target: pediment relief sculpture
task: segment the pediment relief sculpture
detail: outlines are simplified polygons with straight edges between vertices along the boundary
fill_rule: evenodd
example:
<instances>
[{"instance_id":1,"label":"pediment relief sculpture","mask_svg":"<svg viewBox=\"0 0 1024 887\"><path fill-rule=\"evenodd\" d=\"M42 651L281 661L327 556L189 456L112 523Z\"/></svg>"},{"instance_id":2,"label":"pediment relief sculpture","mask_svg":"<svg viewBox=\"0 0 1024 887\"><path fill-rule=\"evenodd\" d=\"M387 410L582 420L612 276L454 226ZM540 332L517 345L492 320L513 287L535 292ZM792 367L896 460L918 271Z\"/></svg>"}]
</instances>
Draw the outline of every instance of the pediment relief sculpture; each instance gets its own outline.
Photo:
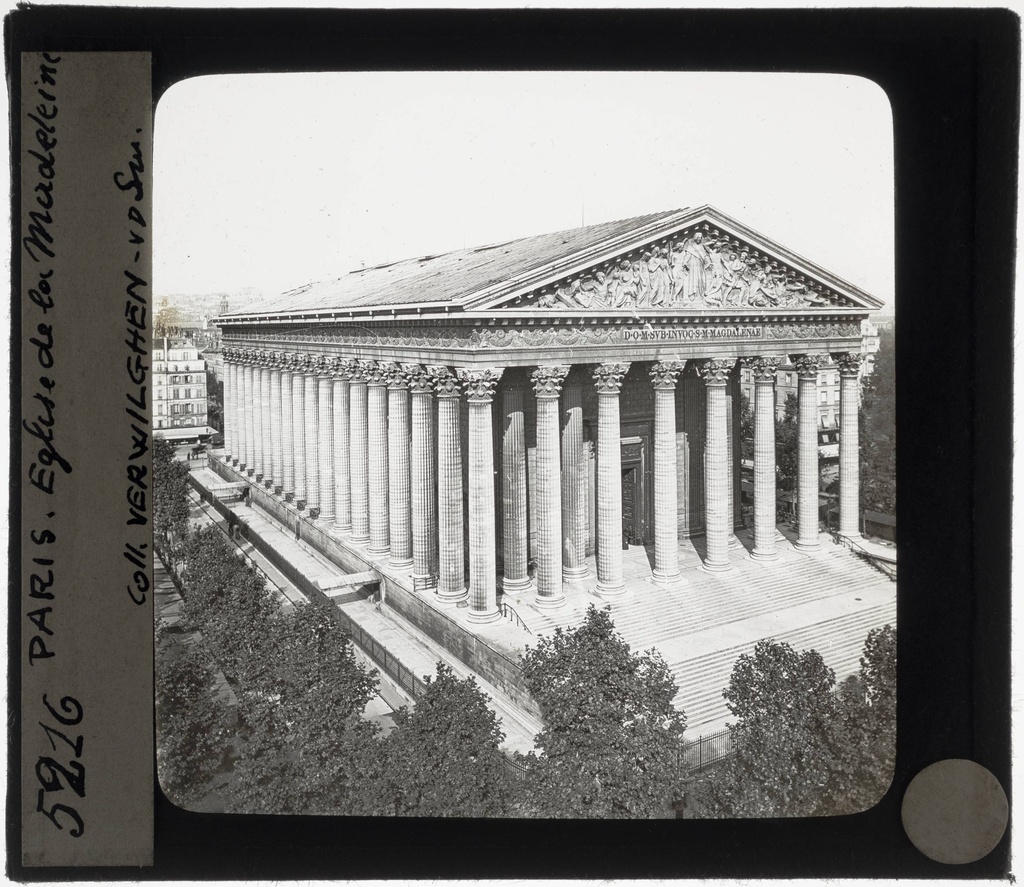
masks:
<instances>
[{"instance_id":1,"label":"pediment relief sculpture","mask_svg":"<svg viewBox=\"0 0 1024 887\"><path fill-rule=\"evenodd\" d=\"M740 308L781 309L828 306L834 302L804 278L766 255L714 230L708 233L697 230L643 248L541 290L531 302L535 307L600 310Z\"/></svg>"}]
</instances>

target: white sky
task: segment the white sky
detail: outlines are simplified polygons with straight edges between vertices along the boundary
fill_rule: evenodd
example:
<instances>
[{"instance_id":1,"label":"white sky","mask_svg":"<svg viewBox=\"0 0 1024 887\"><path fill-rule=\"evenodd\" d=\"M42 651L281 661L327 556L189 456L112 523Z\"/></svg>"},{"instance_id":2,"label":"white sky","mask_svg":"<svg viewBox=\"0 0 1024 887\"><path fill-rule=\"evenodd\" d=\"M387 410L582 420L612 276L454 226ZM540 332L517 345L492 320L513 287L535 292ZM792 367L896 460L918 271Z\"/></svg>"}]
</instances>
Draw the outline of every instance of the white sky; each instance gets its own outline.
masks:
<instances>
[{"instance_id":1,"label":"white sky","mask_svg":"<svg viewBox=\"0 0 1024 887\"><path fill-rule=\"evenodd\" d=\"M257 291L267 296L358 267L553 231L588 224L707 202L891 304L893 293L893 151L890 107L882 89L866 79L836 75L699 73L387 72L382 73L237 75L196 78L173 85L157 108L154 152L155 294Z\"/></svg>"}]
</instances>

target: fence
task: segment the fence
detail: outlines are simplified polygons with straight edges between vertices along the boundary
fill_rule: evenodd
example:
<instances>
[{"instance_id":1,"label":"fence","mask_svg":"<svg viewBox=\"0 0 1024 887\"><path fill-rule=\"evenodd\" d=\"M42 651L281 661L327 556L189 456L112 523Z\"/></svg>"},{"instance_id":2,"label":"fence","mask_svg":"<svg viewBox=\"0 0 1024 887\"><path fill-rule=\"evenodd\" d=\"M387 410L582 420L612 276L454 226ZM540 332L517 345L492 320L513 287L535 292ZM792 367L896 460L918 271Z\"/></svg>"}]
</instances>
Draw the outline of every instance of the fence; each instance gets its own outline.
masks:
<instances>
[{"instance_id":1,"label":"fence","mask_svg":"<svg viewBox=\"0 0 1024 887\"><path fill-rule=\"evenodd\" d=\"M357 644L371 659L379 667L413 697L417 698L426 692L426 683L402 664L370 635L366 632L341 609L335 609L334 613L353 642Z\"/></svg>"},{"instance_id":2,"label":"fence","mask_svg":"<svg viewBox=\"0 0 1024 887\"><path fill-rule=\"evenodd\" d=\"M691 771L701 771L731 756L733 752L730 730L725 728L716 732L698 737L683 752L683 761Z\"/></svg>"}]
</instances>

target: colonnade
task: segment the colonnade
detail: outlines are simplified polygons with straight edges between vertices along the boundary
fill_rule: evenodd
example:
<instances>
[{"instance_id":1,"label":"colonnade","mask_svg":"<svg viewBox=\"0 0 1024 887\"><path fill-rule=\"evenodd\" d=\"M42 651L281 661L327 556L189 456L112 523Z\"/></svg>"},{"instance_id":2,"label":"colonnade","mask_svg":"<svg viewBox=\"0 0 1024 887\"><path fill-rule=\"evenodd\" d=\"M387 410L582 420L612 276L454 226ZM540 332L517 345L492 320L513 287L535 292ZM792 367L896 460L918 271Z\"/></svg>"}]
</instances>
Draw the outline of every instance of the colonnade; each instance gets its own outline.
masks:
<instances>
[{"instance_id":1,"label":"colonnade","mask_svg":"<svg viewBox=\"0 0 1024 887\"><path fill-rule=\"evenodd\" d=\"M504 418L499 465L495 465L492 410L503 367L461 368L230 348L225 351L225 459L237 469L334 532L401 569L410 568L415 587L433 587L439 602L467 604L470 621L486 622L500 618L497 601L495 468L500 468L503 562L501 584L506 593L530 588L524 386L504 384L499 406ZM535 605L552 608L564 605L563 582L587 580L587 473L583 440L582 384L566 364L536 366L530 376L537 414L534 517ZM588 368L597 393L596 592L613 601L626 592L623 576L620 391L630 364L610 361ZM706 388L705 485L706 571L730 570L732 463L726 390L737 358L714 358L695 361ZM667 584L680 580L676 443L676 384L685 360L660 360L648 370L654 392L654 581ZM776 559L775 383L779 357L741 357L754 377L754 559ZM817 373L826 355L796 356L799 379L798 472L798 550L818 548ZM841 374L840 533L858 535L858 353L833 354ZM464 514L461 398L468 402L468 514ZM469 583L465 571L464 529L468 519Z\"/></svg>"}]
</instances>

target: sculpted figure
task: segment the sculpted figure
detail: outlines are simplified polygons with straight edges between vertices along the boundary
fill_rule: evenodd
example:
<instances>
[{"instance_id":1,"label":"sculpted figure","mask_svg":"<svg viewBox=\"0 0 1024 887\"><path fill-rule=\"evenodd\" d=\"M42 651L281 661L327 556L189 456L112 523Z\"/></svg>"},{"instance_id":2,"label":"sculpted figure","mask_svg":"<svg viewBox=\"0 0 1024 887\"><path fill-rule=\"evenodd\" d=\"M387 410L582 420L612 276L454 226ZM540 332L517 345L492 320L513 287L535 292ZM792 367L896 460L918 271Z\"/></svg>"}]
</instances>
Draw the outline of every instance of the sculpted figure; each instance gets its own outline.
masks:
<instances>
[{"instance_id":1,"label":"sculpted figure","mask_svg":"<svg viewBox=\"0 0 1024 887\"><path fill-rule=\"evenodd\" d=\"M691 301L695 298L703 297L707 289L708 275L712 267L711 257L703 241L703 233L698 231L684 243L685 261L683 265L685 272L683 286L681 292L684 301Z\"/></svg>"},{"instance_id":2,"label":"sculpted figure","mask_svg":"<svg viewBox=\"0 0 1024 887\"><path fill-rule=\"evenodd\" d=\"M604 271L596 271L594 279L594 291L596 303L601 306L610 306L611 302L610 293L610 281Z\"/></svg>"},{"instance_id":3,"label":"sculpted figure","mask_svg":"<svg viewBox=\"0 0 1024 887\"><path fill-rule=\"evenodd\" d=\"M658 307L666 306L671 302L673 293L672 286L672 273L665 251L658 247L655 247L647 264L649 273L650 285L650 293L649 304Z\"/></svg>"},{"instance_id":4,"label":"sculpted figure","mask_svg":"<svg viewBox=\"0 0 1024 887\"><path fill-rule=\"evenodd\" d=\"M614 308L631 307L635 304L637 292L632 265L626 260L622 260L618 269L618 285L615 297Z\"/></svg>"},{"instance_id":5,"label":"sculpted figure","mask_svg":"<svg viewBox=\"0 0 1024 887\"><path fill-rule=\"evenodd\" d=\"M712 265L707 286L704 297L705 303L711 305L721 305L723 297L723 289L726 283L727 276L731 274L725 267L725 259L726 253L719 242L709 249Z\"/></svg>"}]
</instances>

